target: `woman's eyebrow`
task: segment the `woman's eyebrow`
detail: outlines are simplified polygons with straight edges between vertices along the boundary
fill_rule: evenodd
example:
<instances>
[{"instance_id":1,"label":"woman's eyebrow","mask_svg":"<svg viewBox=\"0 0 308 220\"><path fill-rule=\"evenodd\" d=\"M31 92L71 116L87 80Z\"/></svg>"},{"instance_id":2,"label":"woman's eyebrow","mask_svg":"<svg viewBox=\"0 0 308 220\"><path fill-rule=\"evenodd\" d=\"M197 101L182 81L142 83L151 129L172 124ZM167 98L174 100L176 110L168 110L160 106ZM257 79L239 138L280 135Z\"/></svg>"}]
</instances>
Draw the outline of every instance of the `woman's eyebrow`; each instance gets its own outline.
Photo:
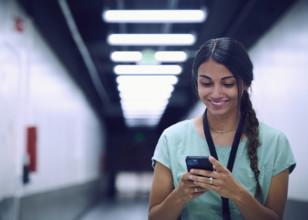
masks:
<instances>
[{"instance_id":1,"label":"woman's eyebrow","mask_svg":"<svg viewBox=\"0 0 308 220\"><path fill-rule=\"evenodd\" d=\"M199 75L199 77L205 78L211 80L212 80L209 76L203 75Z\"/></svg>"},{"instance_id":2,"label":"woman's eyebrow","mask_svg":"<svg viewBox=\"0 0 308 220\"><path fill-rule=\"evenodd\" d=\"M233 76L227 76L225 77L224 77L220 80L227 80L225 79L236 78Z\"/></svg>"},{"instance_id":3,"label":"woman's eyebrow","mask_svg":"<svg viewBox=\"0 0 308 220\"><path fill-rule=\"evenodd\" d=\"M227 80L225 79L236 78L232 75L228 76L221 78L221 80ZM211 80L212 80L209 76L205 75L199 75L199 77L204 78Z\"/></svg>"}]
</instances>

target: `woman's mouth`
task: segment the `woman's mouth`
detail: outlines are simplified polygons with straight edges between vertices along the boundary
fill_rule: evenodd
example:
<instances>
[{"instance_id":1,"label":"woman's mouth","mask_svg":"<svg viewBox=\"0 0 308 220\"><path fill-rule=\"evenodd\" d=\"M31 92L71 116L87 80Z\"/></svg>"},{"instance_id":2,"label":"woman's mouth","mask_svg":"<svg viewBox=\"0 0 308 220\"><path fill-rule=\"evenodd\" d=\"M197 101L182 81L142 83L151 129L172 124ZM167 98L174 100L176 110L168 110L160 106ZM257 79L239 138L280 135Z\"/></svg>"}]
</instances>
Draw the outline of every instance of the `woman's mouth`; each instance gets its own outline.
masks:
<instances>
[{"instance_id":1,"label":"woman's mouth","mask_svg":"<svg viewBox=\"0 0 308 220\"><path fill-rule=\"evenodd\" d=\"M209 100L209 103L215 108L221 108L225 106L227 102L228 101L217 101Z\"/></svg>"}]
</instances>

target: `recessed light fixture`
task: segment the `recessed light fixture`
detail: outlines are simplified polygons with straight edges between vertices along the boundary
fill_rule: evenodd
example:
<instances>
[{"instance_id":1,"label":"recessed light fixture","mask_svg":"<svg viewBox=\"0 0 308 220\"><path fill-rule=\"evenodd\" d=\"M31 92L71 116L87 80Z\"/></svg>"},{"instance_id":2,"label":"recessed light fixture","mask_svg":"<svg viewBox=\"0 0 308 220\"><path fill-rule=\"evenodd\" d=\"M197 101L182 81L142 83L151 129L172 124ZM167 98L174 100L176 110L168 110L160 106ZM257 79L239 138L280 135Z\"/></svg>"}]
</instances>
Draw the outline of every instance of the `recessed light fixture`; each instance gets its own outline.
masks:
<instances>
[{"instance_id":1,"label":"recessed light fixture","mask_svg":"<svg viewBox=\"0 0 308 220\"><path fill-rule=\"evenodd\" d=\"M133 75L121 75L116 78L117 83L120 85L132 85L134 86L143 85L146 87L157 86L159 87L165 85L173 85L177 83L178 82L178 78L176 76L172 75L161 75L157 76L149 75L143 75L139 76Z\"/></svg>"},{"instance_id":2,"label":"recessed light fixture","mask_svg":"<svg viewBox=\"0 0 308 220\"><path fill-rule=\"evenodd\" d=\"M102 16L104 21L110 23L197 23L204 22L206 18L207 14L205 10L105 10Z\"/></svg>"},{"instance_id":3,"label":"recessed light fixture","mask_svg":"<svg viewBox=\"0 0 308 220\"><path fill-rule=\"evenodd\" d=\"M158 74L158 75L162 74L167 75L177 75L181 73L183 71L182 70L181 66L177 65L116 65L114 68L114 72L119 75L128 74L139 74L143 75L147 74L154 75Z\"/></svg>"},{"instance_id":4,"label":"recessed light fixture","mask_svg":"<svg viewBox=\"0 0 308 220\"><path fill-rule=\"evenodd\" d=\"M149 54L148 52L146 55L144 51L115 51L111 53L110 58L113 62L136 62L138 63L144 59L149 59ZM184 51L153 51L153 56L153 60L151 61L155 63L166 62L184 62L187 60L188 56L186 52ZM151 60L152 58L152 57L150 57Z\"/></svg>"},{"instance_id":5,"label":"recessed light fixture","mask_svg":"<svg viewBox=\"0 0 308 220\"><path fill-rule=\"evenodd\" d=\"M138 51L116 51L111 53L110 57L113 62L137 62L141 60L142 58L142 53Z\"/></svg>"},{"instance_id":6,"label":"recessed light fixture","mask_svg":"<svg viewBox=\"0 0 308 220\"><path fill-rule=\"evenodd\" d=\"M171 84L168 84L163 82L159 84L155 83L155 84L150 83L152 82L144 82L145 84L140 85L140 84L133 82L126 82L118 85L118 89L121 94L134 95L138 95L137 97L148 95L152 96L150 95L154 92L151 91L154 91L159 94L168 94L173 92L174 88L175 87Z\"/></svg>"},{"instance_id":7,"label":"recessed light fixture","mask_svg":"<svg viewBox=\"0 0 308 220\"><path fill-rule=\"evenodd\" d=\"M135 101L131 101L121 100L121 104L123 108L123 109L130 110L160 110L165 109L166 105L168 104L168 100L166 99L162 99L160 100L155 100Z\"/></svg>"},{"instance_id":8,"label":"recessed light fixture","mask_svg":"<svg viewBox=\"0 0 308 220\"><path fill-rule=\"evenodd\" d=\"M168 99L170 98L172 93L170 92L161 92L158 88L157 90L153 90L150 92L142 90L143 91L133 92L120 92L120 94L119 95L122 100L151 100L164 99Z\"/></svg>"},{"instance_id":9,"label":"recessed light fixture","mask_svg":"<svg viewBox=\"0 0 308 220\"><path fill-rule=\"evenodd\" d=\"M125 122L126 126L131 127L154 127L159 123L160 119L160 116L159 118L136 118L132 119L128 118L130 119L125 118Z\"/></svg>"},{"instance_id":10,"label":"recessed light fixture","mask_svg":"<svg viewBox=\"0 0 308 220\"><path fill-rule=\"evenodd\" d=\"M116 78L118 85L118 89L120 93L122 111L124 116L126 125L130 127L140 126L147 127L152 127L156 126L159 122L162 116L169 101L170 96L174 89L174 85L178 82L177 76L173 75L121 75Z\"/></svg>"},{"instance_id":11,"label":"recessed light fixture","mask_svg":"<svg viewBox=\"0 0 308 220\"><path fill-rule=\"evenodd\" d=\"M135 115L131 114L128 112L124 111L123 113L125 118L128 119L142 119L146 118L149 119L160 119L162 115L163 112L160 112L156 114L157 113L143 114L138 114L137 117L135 113Z\"/></svg>"},{"instance_id":12,"label":"recessed light fixture","mask_svg":"<svg viewBox=\"0 0 308 220\"><path fill-rule=\"evenodd\" d=\"M160 62L185 62L187 60L187 56L186 52L182 51L157 51L154 56L155 60L159 61Z\"/></svg>"},{"instance_id":13,"label":"recessed light fixture","mask_svg":"<svg viewBox=\"0 0 308 220\"><path fill-rule=\"evenodd\" d=\"M176 76L182 72L182 67L178 65L153 65L162 62L185 62L187 59L187 54L183 51L124 51L116 51L111 54L111 60L115 62L135 62L139 65L115 65L114 72L118 75L117 80L119 93L121 101L121 105L125 119L125 123L129 126L154 126L158 124L165 110L178 79ZM115 23L179 23L202 22L206 19L206 10L109 10L103 12L103 17L106 22ZM194 34L185 34L181 33L175 34L153 34L141 33L139 34L110 34L107 38L108 45L119 46L181 46L179 45L188 46L192 45L196 42L196 38Z\"/></svg>"},{"instance_id":14,"label":"recessed light fixture","mask_svg":"<svg viewBox=\"0 0 308 220\"><path fill-rule=\"evenodd\" d=\"M192 45L195 43L196 39L195 35L191 34L110 34L107 39L107 42L111 45L133 45L137 46L154 45L159 46L166 45L170 46L187 45Z\"/></svg>"},{"instance_id":15,"label":"recessed light fixture","mask_svg":"<svg viewBox=\"0 0 308 220\"><path fill-rule=\"evenodd\" d=\"M132 119L135 118L154 118L161 117L164 112L165 109L159 110L152 110L150 109L146 111L134 110L129 110L123 109L123 113L125 117L128 117Z\"/></svg>"}]
</instances>

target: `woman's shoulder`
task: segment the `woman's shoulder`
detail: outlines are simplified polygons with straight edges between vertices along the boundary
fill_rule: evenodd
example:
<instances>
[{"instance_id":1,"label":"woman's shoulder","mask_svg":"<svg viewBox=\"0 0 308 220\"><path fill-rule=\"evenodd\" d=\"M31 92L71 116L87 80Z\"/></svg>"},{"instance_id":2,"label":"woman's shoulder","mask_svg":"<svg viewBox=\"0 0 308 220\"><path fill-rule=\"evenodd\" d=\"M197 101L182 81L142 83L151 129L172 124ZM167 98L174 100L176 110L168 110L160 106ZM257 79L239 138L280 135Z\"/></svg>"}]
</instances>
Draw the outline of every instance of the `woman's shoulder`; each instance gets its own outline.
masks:
<instances>
[{"instance_id":1,"label":"woman's shoulder","mask_svg":"<svg viewBox=\"0 0 308 220\"><path fill-rule=\"evenodd\" d=\"M286 137L283 131L278 128L275 127L262 122L260 122L259 125L259 133L261 137L262 138L269 139L282 138L286 139Z\"/></svg>"},{"instance_id":2,"label":"woman's shoulder","mask_svg":"<svg viewBox=\"0 0 308 220\"><path fill-rule=\"evenodd\" d=\"M273 176L279 173L288 167L290 174L294 168L296 163L295 161L290 143L287 137L284 132L279 129L263 123L260 123L259 128L260 133L259 134L261 138L260 139L262 145L261 149L262 155L263 161L269 161L274 160L275 164Z\"/></svg>"}]
</instances>

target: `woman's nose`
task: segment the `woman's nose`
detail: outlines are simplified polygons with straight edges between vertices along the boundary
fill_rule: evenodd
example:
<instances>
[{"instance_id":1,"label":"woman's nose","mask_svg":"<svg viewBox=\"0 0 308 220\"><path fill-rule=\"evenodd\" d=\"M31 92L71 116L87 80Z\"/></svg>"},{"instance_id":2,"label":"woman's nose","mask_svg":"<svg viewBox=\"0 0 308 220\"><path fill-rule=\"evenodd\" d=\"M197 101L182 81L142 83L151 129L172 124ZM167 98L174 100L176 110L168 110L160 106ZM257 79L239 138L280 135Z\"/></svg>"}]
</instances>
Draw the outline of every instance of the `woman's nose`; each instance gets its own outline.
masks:
<instances>
[{"instance_id":1,"label":"woman's nose","mask_svg":"<svg viewBox=\"0 0 308 220\"><path fill-rule=\"evenodd\" d=\"M213 87L212 94L211 93L212 97L212 98L219 99L217 98L221 98L222 94L222 90L221 86L216 85L216 86Z\"/></svg>"}]
</instances>

